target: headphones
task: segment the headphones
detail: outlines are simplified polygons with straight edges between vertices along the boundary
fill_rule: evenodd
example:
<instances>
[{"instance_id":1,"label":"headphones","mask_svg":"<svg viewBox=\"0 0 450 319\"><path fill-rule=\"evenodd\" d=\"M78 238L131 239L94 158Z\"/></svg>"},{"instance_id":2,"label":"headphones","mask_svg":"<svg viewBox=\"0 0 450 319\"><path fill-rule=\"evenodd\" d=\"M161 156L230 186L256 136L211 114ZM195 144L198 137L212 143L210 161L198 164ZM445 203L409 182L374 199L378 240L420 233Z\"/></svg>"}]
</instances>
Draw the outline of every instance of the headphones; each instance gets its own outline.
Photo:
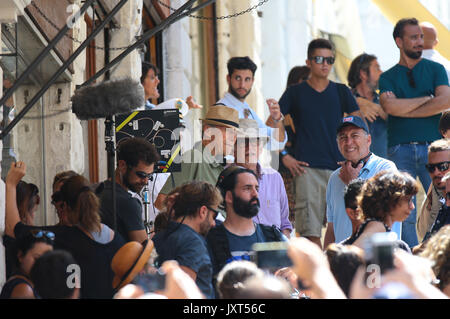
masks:
<instances>
[{"instance_id":1,"label":"headphones","mask_svg":"<svg viewBox=\"0 0 450 319\"><path fill-rule=\"evenodd\" d=\"M369 152L369 154L363 158L359 160L356 164L352 164L353 169L354 168L359 167L357 166L361 164L365 165L365 164L368 159L372 154L372 152Z\"/></svg>"}]
</instances>

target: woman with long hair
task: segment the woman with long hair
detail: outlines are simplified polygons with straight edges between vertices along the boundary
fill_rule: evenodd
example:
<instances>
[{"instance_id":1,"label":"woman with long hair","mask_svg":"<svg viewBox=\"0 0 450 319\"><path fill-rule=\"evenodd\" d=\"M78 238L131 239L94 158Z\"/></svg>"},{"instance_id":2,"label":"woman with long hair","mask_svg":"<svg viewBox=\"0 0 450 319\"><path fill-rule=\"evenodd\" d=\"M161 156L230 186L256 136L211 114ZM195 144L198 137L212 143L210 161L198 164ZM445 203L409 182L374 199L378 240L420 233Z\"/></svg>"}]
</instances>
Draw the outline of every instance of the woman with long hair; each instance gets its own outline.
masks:
<instances>
[{"instance_id":1,"label":"woman with long hair","mask_svg":"<svg viewBox=\"0 0 450 319\"><path fill-rule=\"evenodd\" d=\"M110 266L112 258L116 252L124 243L123 238L108 227L100 222L99 200L95 194L90 188L87 180L82 175L76 175L69 178L60 189L62 201L62 209L66 215L70 225L59 225L42 227L55 233L55 249L63 249L71 253L77 262L73 269L73 279L77 275L81 277L81 285L80 290L81 298L113 298L112 281L114 274ZM6 214L5 233L13 237L19 237L25 232L31 231L34 227L23 224L20 219L15 201L15 188L18 182L25 174L26 164L20 161L12 164L6 180Z\"/></svg>"}]
</instances>

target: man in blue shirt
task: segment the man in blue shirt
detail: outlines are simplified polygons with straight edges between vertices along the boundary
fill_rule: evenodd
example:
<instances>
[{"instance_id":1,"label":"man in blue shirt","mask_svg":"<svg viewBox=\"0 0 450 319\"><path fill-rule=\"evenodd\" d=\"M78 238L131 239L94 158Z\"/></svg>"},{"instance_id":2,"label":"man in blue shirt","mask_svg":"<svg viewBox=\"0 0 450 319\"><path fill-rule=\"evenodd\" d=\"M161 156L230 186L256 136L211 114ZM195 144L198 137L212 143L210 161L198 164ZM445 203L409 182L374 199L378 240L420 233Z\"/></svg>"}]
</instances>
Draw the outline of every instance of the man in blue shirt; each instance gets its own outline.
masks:
<instances>
[{"instance_id":1,"label":"man in blue shirt","mask_svg":"<svg viewBox=\"0 0 450 319\"><path fill-rule=\"evenodd\" d=\"M388 115L388 156L396 165L399 170L406 171L415 178L419 176L424 189L428 189L431 182L430 177L425 168L427 161L427 148L431 142L440 138L438 127L441 112L450 108L450 92L447 75L443 66L435 62L421 58L424 44L422 31L416 18L398 20L394 29L393 36L396 44L400 51L400 62L382 74L379 81L380 91L380 104ZM418 245L416 230L416 212L415 208L403 223L402 230L402 239L411 247Z\"/></svg>"},{"instance_id":2,"label":"man in blue shirt","mask_svg":"<svg viewBox=\"0 0 450 319\"><path fill-rule=\"evenodd\" d=\"M325 39L314 39L308 46L308 58L305 62L310 69L310 76L306 81L288 88L283 94L279 102L283 114L290 114L293 120L295 129L295 160L308 163L310 167L304 167L305 173L294 178L295 192L295 230L301 236L306 237L321 247L320 239L325 218L326 206L325 192L328 180L332 172L338 168L338 162L343 160L336 143L336 131L344 114L360 116L359 108L350 90L344 85L333 82L328 79L335 59L331 42Z\"/></svg>"},{"instance_id":3,"label":"man in blue shirt","mask_svg":"<svg viewBox=\"0 0 450 319\"><path fill-rule=\"evenodd\" d=\"M340 163L341 167L333 172L328 182L326 194L327 212L327 229L324 242L324 247L333 242L341 242L352 234L352 224L346 212L344 198L345 188L351 181L357 178L365 180L384 170L396 170L395 164L370 152L371 138L368 127L360 117L355 116L351 116L343 118L337 132L337 141L339 149L346 161ZM400 236L400 224L394 223L393 228Z\"/></svg>"},{"instance_id":4,"label":"man in blue shirt","mask_svg":"<svg viewBox=\"0 0 450 319\"><path fill-rule=\"evenodd\" d=\"M260 128L266 128L270 139L268 145L269 150L276 150L283 149L287 141L287 135L285 132L283 121L284 117L280 110L280 107L277 101L273 99L269 99L266 101L269 107L270 114L265 124L253 109L245 102L245 98L250 94L254 81L254 77L257 67L255 63L247 56L245 57L233 57L227 62L228 73L227 77L228 91L217 103L222 103L239 111L239 118L248 118L256 120Z\"/></svg>"}]
</instances>

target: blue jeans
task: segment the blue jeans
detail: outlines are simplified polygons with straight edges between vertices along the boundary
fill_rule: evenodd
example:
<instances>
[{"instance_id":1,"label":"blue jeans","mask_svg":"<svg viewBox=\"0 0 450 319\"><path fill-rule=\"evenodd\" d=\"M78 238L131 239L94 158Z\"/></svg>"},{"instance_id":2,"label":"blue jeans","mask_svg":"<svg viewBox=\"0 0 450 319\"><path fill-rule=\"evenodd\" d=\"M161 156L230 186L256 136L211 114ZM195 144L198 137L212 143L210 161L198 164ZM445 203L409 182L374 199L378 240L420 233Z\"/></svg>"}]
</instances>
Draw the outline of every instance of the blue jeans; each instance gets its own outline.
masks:
<instances>
[{"instance_id":1,"label":"blue jeans","mask_svg":"<svg viewBox=\"0 0 450 319\"><path fill-rule=\"evenodd\" d=\"M425 167L428 160L428 149L429 143L424 143L422 144L402 144L393 146L388 149L388 156L396 165L399 170L408 172L414 179L418 176L425 190L428 190L431 183L431 179L428 172ZM402 240L406 242L411 247L416 246L418 242L416 231L416 224L417 206L402 224ZM414 206L416 206L416 199L414 195Z\"/></svg>"}]
</instances>

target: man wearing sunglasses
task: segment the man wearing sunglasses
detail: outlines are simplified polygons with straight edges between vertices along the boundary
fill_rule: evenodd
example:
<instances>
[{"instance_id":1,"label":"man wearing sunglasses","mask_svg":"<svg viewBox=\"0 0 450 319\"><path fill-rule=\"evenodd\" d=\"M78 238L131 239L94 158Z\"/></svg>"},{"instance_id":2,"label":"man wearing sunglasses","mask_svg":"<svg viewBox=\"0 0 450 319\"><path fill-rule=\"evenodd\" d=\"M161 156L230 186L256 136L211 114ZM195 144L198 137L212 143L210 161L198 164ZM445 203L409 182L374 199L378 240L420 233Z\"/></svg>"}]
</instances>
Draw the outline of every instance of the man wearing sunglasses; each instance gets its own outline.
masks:
<instances>
[{"instance_id":1,"label":"man wearing sunglasses","mask_svg":"<svg viewBox=\"0 0 450 319\"><path fill-rule=\"evenodd\" d=\"M310 165L304 168L305 173L294 177L295 201L295 228L297 233L308 238L321 247L320 239L325 218L326 206L326 187L331 173L338 168L338 162L343 161L336 142L336 132L343 114L361 116L358 105L350 90L344 85L338 84L328 79L330 73L335 60L332 43L325 39L314 39L308 46L306 63L310 70L310 77L300 84L289 87L283 94L279 102L283 115L290 114L293 120L295 129L295 160L305 162ZM287 154L283 156L292 157Z\"/></svg>"},{"instance_id":2,"label":"man wearing sunglasses","mask_svg":"<svg viewBox=\"0 0 450 319\"><path fill-rule=\"evenodd\" d=\"M393 38L400 51L400 59L398 63L380 76L380 104L388 115L388 156L390 160L394 161L399 170L408 171L415 179L418 175L424 188L428 190L431 180L424 166L427 162L427 149L431 142L440 138L438 127L441 113L450 107L450 92L447 75L444 68L441 64L422 58L422 52L424 48L424 36L416 18L398 20L393 32ZM402 232L402 239L411 247L417 245L416 222L416 211L415 208L403 223Z\"/></svg>"},{"instance_id":3,"label":"man wearing sunglasses","mask_svg":"<svg viewBox=\"0 0 450 319\"><path fill-rule=\"evenodd\" d=\"M450 141L444 139L433 142L430 146L428 152L428 164L426 164L426 169L428 170L432 183L428 189L427 196L424 202L420 213L417 219L417 231L418 239L421 240L430 229L436 218L439 211L445 203L445 190L446 184L443 178L450 170Z\"/></svg>"},{"instance_id":4,"label":"man wearing sunglasses","mask_svg":"<svg viewBox=\"0 0 450 319\"><path fill-rule=\"evenodd\" d=\"M423 248L427 241L435 234L444 226L450 224L450 171L442 178L442 182L445 183L445 191L444 189L445 197L445 203L440 209L428 232L425 235L422 244L418 247Z\"/></svg>"},{"instance_id":5,"label":"man wearing sunglasses","mask_svg":"<svg viewBox=\"0 0 450 319\"><path fill-rule=\"evenodd\" d=\"M159 159L159 155L153 145L145 139L139 138L130 138L119 143L117 150L117 166L115 174L116 190L116 212L117 230L123 237L126 241L137 241L141 243L148 238L147 237L142 217L142 209L140 201L132 196L129 192L139 193L147 183L153 172L154 165ZM100 208L102 215L102 223L106 224L112 229L114 229L114 223L112 193L112 182L109 180L102 183L104 186L99 195L101 207Z\"/></svg>"}]
</instances>

